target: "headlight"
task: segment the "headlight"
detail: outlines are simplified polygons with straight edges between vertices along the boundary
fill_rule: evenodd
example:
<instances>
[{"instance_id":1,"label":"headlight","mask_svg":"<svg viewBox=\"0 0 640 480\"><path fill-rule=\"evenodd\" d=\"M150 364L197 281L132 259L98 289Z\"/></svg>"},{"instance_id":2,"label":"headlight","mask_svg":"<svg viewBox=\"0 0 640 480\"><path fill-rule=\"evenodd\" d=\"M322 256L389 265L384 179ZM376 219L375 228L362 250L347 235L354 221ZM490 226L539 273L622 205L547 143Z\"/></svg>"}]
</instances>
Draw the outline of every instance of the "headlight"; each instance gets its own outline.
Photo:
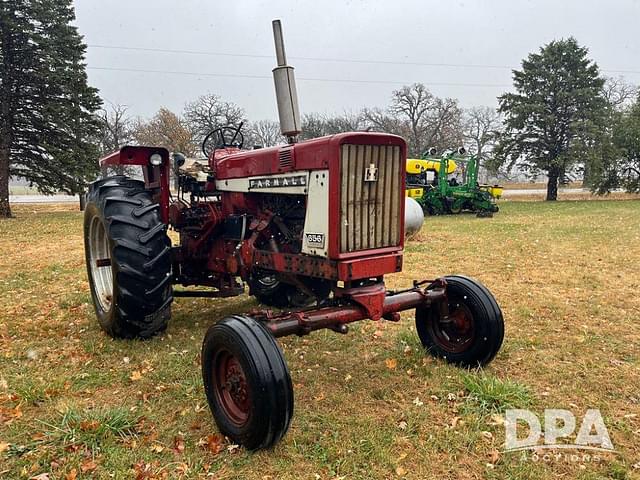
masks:
<instances>
[{"instance_id":1,"label":"headlight","mask_svg":"<svg viewBox=\"0 0 640 480\"><path fill-rule=\"evenodd\" d=\"M150 161L151 165L157 166L161 165L163 160L161 155L157 153L153 153L149 158L149 163Z\"/></svg>"}]
</instances>

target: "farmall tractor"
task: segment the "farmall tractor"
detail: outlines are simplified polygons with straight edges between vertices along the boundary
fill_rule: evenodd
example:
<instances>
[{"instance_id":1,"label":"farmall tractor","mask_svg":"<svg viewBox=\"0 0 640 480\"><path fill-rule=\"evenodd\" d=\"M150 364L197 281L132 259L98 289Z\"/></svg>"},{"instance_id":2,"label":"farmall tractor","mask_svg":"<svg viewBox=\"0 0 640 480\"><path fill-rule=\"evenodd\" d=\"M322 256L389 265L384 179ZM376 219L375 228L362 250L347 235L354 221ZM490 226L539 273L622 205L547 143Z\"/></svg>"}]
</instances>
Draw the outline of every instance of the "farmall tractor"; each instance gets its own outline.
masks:
<instances>
[{"instance_id":1,"label":"farmall tractor","mask_svg":"<svg viewBox=\"0 0 640 480\"><path fill-rule=\"evenodd\" d=\"M208 403L221 433L250 450L271 447L283 437L292 419L294 401L291 377L276 338L290 334L305 335L321 328L347 334L349 323L363 319L399 321L401 311L414 310L417 334L428 353L464 367L483 366L492 360L503 343L502 311L489 291L479 283L462 275L414 282L408 289L386 290L383 275L401 271L403 261L406 145L401 137L379 133L353 132L297 142L300 126L293 67L287 66L279 20L273 23L278 65L273 71L282 132L290 141L286 146L245 150L240 128L228 127L215 130L204 142L209 158L196 168L186 168L183 157L171 156L165 148L129 146L100 160L102 166L131 165L142 166L144 182L118 175L93 182L88 193L84 224L86 259L91 292L100 326L115 338L148 338L166 329L174 296L230 297L242 294L246 286L266 309L230 316L211 325L204 338L201 357L203 381ZM178 192L170 192L170 176L178 174ZM180 243L172 246L167 229L178 232ZM206 287L198 290L175 290L176 285Z\"/></svg>"}]
</instances>

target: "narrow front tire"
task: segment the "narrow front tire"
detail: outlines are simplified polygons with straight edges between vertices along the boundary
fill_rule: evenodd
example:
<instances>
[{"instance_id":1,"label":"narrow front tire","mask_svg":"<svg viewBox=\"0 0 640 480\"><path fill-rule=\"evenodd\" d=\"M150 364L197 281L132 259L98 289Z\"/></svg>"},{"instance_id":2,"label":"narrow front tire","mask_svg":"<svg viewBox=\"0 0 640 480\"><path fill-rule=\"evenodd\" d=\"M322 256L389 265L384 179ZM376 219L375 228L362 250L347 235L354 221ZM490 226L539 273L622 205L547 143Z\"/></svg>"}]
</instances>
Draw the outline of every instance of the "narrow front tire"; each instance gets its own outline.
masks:
<instances>
[{"instance_id":1,"label":"narrow front tire","mask_svg":"<svg viewBox=\"0 0 640 480\"><path fill-rule=\"evenodd\" d=\"M462 276L449 276L445 278L447 285L448 318L442 318L437 304L417 308L415 318L417 331L424 348L432 355L459 366L471 368L486 365L493 359L500 349L504 336L504 322L501 310L495 299L488 289L475 280Z\"/></svg>"},{"instance_id":2,"label":"narrow front tire","mask_svg":"<svg viewBox=\"0 0 640 480\"><path fill-rule=\"evenodd\" d=\"M288 429L293 413L294 401L292 383L284 357L274 337L262 324L249 316L230 316L210 327L206 334L202 348L202 373L206 396L214 419L221 433L250 450L271 448L282 438Z\"/></svg>"}]
</instances>

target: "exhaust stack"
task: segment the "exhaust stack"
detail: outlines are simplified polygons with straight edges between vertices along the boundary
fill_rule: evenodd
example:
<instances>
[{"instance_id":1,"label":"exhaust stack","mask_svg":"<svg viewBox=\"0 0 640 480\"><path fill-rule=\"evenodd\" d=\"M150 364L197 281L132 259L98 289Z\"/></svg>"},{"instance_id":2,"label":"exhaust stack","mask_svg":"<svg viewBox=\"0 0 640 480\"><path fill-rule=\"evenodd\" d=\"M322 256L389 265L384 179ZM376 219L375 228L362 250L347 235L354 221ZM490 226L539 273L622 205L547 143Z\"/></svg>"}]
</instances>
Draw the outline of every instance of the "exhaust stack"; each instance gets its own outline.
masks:
<instances>
[{"instance_id":1,"label":"exhaust stack","mask_svg":"<svg viewBox=\"0 0 640 480\"><path fill-rule=\"evenodd\" d=\"M277 61L278 66L273 69L273 73L279 117L281 132L283 136L287 137L289 143L293 143L297 142L297 138L301 131L301 126L296 86L294 72L294 68L286 64L286 56L280 19L272 21Z\"/></svg>"}]
</instances>

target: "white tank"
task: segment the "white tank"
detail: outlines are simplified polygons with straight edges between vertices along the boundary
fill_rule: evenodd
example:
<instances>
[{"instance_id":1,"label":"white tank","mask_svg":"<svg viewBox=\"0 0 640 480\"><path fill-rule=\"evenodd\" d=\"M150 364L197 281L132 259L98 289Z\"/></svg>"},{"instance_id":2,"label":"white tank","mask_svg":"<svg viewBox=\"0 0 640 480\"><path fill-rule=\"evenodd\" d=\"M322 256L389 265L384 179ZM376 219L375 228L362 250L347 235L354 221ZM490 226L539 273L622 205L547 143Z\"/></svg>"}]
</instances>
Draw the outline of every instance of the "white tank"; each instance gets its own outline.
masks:
<instances>
[{"instance_id":1,"label":"white tank","mask_svg":"<svg viewBox=\"0 0 640 480\"><path fill-rule=\"evenodd\" d=\"M409 238L419 232L424 222L424 214L422 208L418 202L412 198L408 197L405 197L405 236Z\"/></svg>"}]
</instances>

